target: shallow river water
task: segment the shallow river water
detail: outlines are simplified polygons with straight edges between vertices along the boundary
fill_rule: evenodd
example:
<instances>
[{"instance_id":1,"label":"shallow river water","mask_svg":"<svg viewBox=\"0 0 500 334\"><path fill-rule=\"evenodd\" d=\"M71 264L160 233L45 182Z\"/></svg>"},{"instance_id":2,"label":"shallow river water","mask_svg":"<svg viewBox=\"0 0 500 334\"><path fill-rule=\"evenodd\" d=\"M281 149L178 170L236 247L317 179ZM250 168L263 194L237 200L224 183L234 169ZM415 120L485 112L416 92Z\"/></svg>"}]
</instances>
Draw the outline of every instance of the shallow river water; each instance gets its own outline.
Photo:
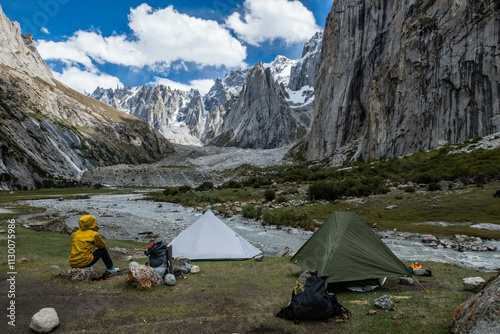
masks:
<instances>
[{"instance_id":1,"label":"shallow river water","mask_svg":"<svg viewBox=\"0 0 500 334\"><path fill-rule=\"evenodd\" d=\"M30 205L46 208L49 215L59 216L63 217L70 228L78 227L78 221L81 216L87 214L95 216L101 232L107 238L130 240L147 241L154 239L171 240L183 230L198 219L203 214L193 209L170 203L160 203L142 200L142 194L126 194L124 195L96 195L88 199L62 200L50 199L27 201ZM484 244L493 244L498 247L497 251L477 252L460 252L450 249L436 249L427 246L420 242L418 236L411 240L401 238L401 234L388 231L382 239L399 258L404 261L424 261L429 260L455 263L460 266L486 271L495 271L500 267L500 242L488 240ZM313 232L301 231L297 234L291 234L284 230L268 227L264 227L257 222L242 217L238 215L231 218L218 217L241 236L249 241L261 250L266 255L275 255L285 247L297 251L308 239ZM31 216L24 216L21 220L27 220Z\"/></svg>"}]
</instances>

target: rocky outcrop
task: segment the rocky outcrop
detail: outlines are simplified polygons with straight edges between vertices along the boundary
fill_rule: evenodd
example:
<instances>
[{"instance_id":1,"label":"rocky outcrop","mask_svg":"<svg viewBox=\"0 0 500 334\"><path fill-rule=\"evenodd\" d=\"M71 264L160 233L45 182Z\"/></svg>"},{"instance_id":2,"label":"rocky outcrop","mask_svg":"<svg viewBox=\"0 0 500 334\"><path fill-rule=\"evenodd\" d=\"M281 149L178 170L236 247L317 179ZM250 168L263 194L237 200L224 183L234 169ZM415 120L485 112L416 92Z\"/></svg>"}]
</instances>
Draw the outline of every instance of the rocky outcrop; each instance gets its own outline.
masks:
<instances>
[{"instance_id":1,"label":"rocky outcrop","mask_svg":"<svg viewBox=\"0 0 500 334\"><path fill-rule=\"evenodd\" d=\"M33 52L34 47L30 44L29 49L31 53L22 58L24 65L16 69L15 64L5 59L17 59L17 53L8 47L0 49L0 68L0 155L0 189L30 189L43 186L43 182L57 180L67 182L78 180L83 172L91 167L128 163L134 164L157 161L173 153L173 147L164 137L144 122L83 95L48 77L45 68L45 62L39 69L41 58ZM9 30L0 30L0 40L9 45L19 45L23 42L18 30L14 35ZM0 23L3 29L11 22L0 11ZM11 27L18 27L16 23L10 23ZM10 38L16 39L8 42Z\"/></svg>"},{"instance_id":2,"label":"rocky outcrop","mask_svg":"<svg viewBox=\"0 0 500 334\"><path fill-rule=\"evenodd\" d=\"M457 307L454 313L452 321L450 325L450 332L455 333L479 334L488 333L500 333L500 310L498 306L500 303L500 276L496 275L496 278L490 279L485 287L479 292Z\"/></svg>"},{"instance_id":3,"label":"rocky outcrop","mask_svg":"<svg viewBox=\"0 0 500 334\"><path fill-rule=\"evenodd\" d=\"M306 86L309 87L314 87L317 69L321 53L323 34L322 30L315 34L309 41L304 44L302 55L295 65L292 66L288 86L291 90L296 91Z\"/></svg>"},{"instance_id":4,"label":"rocky outcrop","mask_svg":"<svg viewBox=\"0 0 500 334\"><path fill-rule=\"evenodd\" d=\"M31 77L38 77L51 85L55 85L55 79L51 71L47 65L43 60L36 49L31 34L21 35L21 28L18 22L11 22L4 14L0 5L0 63L26 74Z\"/></svg>"},{"instance_id":5,"label":"rocky outcrop","mask_svg":"<svg viewBox=\"0 0 500 334\"><path fill-rule=\"evenodd\" d=\"M199 139L201 132L204 128L203 107L203 103L200 94L197 90L184 91L173 89L164 85L158 85L154 87L150 87L143 85L135 88L127 86L113 90L98 87L90 96L95 99L114 107L138 118L148 123L172 142L183 144L199 144Z\"/></svg>"},{"instance_id":6,"label":"rocky outcrop","mask_svg":"<svg viewBox=\"0 0 500 334\"><path fill-rule=\"evenodd\" d=\"M244 148L274 148L295 141L307 132L293 116L286 100L287 94L283 85L277 83L274 79L270 68L264 69L263 63L259 63L253 67L239 95L235 95L217 110L215 111L216 115L211 117L207 123L219 125L219 129L205 129L206 133L210 131L216 135L212 138L206 138L206 143L218 146L234 146Z\"/></svg>"},{"instance_id":7,"label":"rocky outcrop","mask_svg":"<svg viewBox=\"0 0 500 334\"><path fill-rule=\"evenodd\" d=\"M369 159L409 154L421 149L432 149L443 143L455 143L500 131L500 58L498 49L500 32L499 17L500 3L496 1L457 1L416 0L408 1L339 0L334 2L326 23L321 56L315 88L314 120L308 140L307 158L320 159L333 156L338 149L351 145L354 152L353 158Z\"/></svg>"}]
</instances>

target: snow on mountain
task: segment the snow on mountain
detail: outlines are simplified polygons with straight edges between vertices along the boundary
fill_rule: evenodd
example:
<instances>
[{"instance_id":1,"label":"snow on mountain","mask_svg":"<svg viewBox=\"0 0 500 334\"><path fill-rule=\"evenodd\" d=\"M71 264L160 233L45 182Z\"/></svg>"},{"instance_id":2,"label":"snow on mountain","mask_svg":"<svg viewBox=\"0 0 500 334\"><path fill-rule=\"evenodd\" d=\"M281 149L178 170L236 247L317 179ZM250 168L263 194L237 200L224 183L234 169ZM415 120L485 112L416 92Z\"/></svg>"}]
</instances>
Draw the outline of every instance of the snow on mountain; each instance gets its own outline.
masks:
<instances>
[{"instance_id":1,"label":"snow on mountain","mask_svg":"<svg viewBox=\"0 0 500 334\"><path fill-rule=\"evenodd\" d=\"M135 87L126 86L122 88L110 89L97 88L91 95L91 97L137 117L149 123L169 140L175 143L190 145L201 145L201 138L207 137L202 133L209 128L213 129L214 125L205 127L206 122L220 124L224 122L225 113L221 113L220 107L233 97L237 99L243 87L248 81L248 76L255 66L244 69L233 70L226 74L223 79L218 78L209 92L202 97L197 90L184 91L161 85L154 87L143 86ZM302 58L293 61L279 54L272 62L263 64L263 69L271 72L273 80L285 91L285 98L290 107L296 110L300 109L299 114L310 113L305 119L312 117L312 103L314 99L314 85L315 69L317 65L321 48L322 32L318 32L304 46ZM210 115L212 111L219 114Z\"/></svg>"}]
</instances>

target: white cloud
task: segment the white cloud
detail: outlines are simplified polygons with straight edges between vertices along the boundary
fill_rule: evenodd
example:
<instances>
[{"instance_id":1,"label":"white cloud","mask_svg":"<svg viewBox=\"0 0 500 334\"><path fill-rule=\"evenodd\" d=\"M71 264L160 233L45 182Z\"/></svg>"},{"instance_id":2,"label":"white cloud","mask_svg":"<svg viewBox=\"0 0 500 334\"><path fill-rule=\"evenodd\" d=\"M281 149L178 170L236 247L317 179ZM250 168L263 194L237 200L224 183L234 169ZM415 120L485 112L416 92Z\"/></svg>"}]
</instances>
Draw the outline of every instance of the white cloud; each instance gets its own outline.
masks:
<instances>
[{"instance_id":1,"label":"white cloud","mask_svg":"<svg viewBox=\"0 0 500 334\"><path fill-rule=\"evenodd\" d=\"M244 9L243 20L239 13L234 13L226 19L226 26L231 29L237 34L239 38L252 45L259 46L262 42L280 39L284 40L288 44L307 41L316 32L322 29L316 23L313 13L306 8L302 3L296 0L292 1L284 0L246 0L244 3L245 11Z\"/></svg>"},{"instance_id":2,"label":"white cloud","mask_svg":"<svg viewBox=\"0 0 500 334\"><path fill-rule=\"evenodd\" d=\"M159 85L160 84L167 86L173 89L177 89L185 91L189 91L191 89L197 89L200 93L202 95L206 94L215 83L215 81L211 79L204 79L194 80L190 81L189 85L176 82L166 78L155 77L155 81L150 83L151 84Z\"/></svg>"},{"instance_id":3,"label":"white cloud","mask_svg":"<svg viewBox=\"0 0 500 334\"><path fill-rule=\"evenodd\" d=\"M83 71L76 67L69 67L64 69L62 73L54 72L53 73L56 79L62 82L68 86L82 93L92 93L98 85L99 86L105 88L115 88L118 86L122 87L123 85L120 80L116 77L106 74L100 73L93 71Z\"/></svg>"},{"instance_id":4,"label":"white cloud","mask_svg":"<svg viewBox=\"0 0 500 334\"><path fill-rule=\"evenodd\" d=\"M43 33L47 34L50 34L49 30L45 27L43 27L40 29Z\"/></svg>"},{"instance_id":5,"label":"white cloud","mask_svg":"<svg viewBox=\"0 0 500 334\"><path fill-rule=\"evenodd\" d=\"M153 69L167 69L174 61L193 62L201 66L225 66L229 68L234 67L245 66L246 48L223 27L215 21L199 19L177 12L172 6L162 9L155 10L145 3L131 10L129 16L129 26L133 34L133 39L125 35L114 35L107 37L102 36L100 32L90 31L78 31L66 41L56 42L42 40L38 42L37 47L43 58L49 60L59 60L69 63L78 63L90 69L94 67L93 62L101 63L110 63L127 66L140 67L148 66Z\"/></svg>"}]
</instances>

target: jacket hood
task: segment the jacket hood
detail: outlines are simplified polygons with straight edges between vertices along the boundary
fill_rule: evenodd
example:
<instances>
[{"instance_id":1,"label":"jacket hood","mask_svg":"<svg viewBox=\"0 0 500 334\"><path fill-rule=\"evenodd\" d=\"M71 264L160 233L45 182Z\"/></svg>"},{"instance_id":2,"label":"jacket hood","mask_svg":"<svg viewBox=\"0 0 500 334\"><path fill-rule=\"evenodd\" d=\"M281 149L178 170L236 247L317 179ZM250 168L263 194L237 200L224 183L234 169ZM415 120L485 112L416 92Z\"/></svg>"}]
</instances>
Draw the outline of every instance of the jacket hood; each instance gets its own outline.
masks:
<instances>
[{"instance_id":1,"label":"jacket hood","mask_svg":"<svg viewBox=\"0 0 500 334\"><path fill-rule=\"evenodd\" d=\"M79 223L80 230L84 231L87 230L92 230L98 232L99 228L93 215L85 215L80 218Z\"/></svg>"}]
</instances>

